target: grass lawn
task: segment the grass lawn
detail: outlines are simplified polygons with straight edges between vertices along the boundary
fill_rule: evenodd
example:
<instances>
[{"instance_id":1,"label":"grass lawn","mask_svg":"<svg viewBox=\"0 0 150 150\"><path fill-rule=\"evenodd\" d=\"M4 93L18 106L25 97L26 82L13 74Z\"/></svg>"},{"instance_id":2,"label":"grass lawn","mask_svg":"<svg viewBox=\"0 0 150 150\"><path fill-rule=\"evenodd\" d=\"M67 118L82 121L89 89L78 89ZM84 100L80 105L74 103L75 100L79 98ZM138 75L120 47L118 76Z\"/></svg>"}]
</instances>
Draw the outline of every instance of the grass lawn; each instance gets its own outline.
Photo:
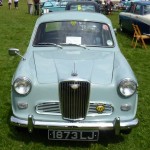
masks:
<instances>
[{"instance_id":1,"label":"grass lawn","mask_svg":"<svg viewBox=\"0 0 150 150\"><path fill-rule=\"evenodd\" d=\"M24 129L19 130L14 127L10 125L11 107L10 97L11 85L11 79L20 59L19 57L10 57L8 54L8 48L13 47L19 48L22 54L25 52L36 20L38 16L32 16L27 13L27 5L26 0L19 0L19 9L15 10L12 6L12 10L8 10L7 2L8 1L4 0L4 5L0 9L0 150L65 150L72 150L76 149L89 150L150 150L150 120L149 116L150 110L150 41L147 42L148 48L147 50L138 47L134 50L131 46L132 35L126 33L122 33L118 32L117 35L118 43L120 47L122 52L125 56L129 62L133 69L138 80L139 86L139 100L137 116L140 122L138 127L132 130L131 134L127 135L114 136L110 133L101 133L99 142L79 142L47 141L47 130L37 130L30 134ZM109 16L112 21L115 28L119 28L118 21L118 14L116 11L114 14Z\"/></svg>"}]
</instances>

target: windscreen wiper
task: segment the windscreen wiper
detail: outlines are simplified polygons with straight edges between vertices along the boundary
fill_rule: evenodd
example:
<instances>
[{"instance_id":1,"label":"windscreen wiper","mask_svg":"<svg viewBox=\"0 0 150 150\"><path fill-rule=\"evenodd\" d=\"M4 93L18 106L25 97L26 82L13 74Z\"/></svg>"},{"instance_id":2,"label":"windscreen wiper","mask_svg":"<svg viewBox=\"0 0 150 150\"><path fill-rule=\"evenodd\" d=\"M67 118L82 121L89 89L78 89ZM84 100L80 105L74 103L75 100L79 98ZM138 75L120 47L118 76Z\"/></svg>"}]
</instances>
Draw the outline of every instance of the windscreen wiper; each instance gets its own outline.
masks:
<instances>
[{"instance_id":1,"label":"windscreen wiper","mask_svg":"<svg viewBox=\"0 0 150 150\"><path fill-rule=\"evenodd\" d=\"M77 46L81 47L85 49L87 48L85 45L72 43L59 43L62 45L68 45Z\"/></svg>"},{"instance_id":2,"label":"windscreen wiper","mask_svg":"<svg viewBox=\"0 0 150 150\"><path fill-rule=\"evenodd\" d=\"M50 43L46 42L48 43L43 42L42 43L38 43L38 45L44 45L44 46L48 45L52 45L58 47L62 49L63 47L61 45L53 43Z\"/></svg>"}]
</instances>

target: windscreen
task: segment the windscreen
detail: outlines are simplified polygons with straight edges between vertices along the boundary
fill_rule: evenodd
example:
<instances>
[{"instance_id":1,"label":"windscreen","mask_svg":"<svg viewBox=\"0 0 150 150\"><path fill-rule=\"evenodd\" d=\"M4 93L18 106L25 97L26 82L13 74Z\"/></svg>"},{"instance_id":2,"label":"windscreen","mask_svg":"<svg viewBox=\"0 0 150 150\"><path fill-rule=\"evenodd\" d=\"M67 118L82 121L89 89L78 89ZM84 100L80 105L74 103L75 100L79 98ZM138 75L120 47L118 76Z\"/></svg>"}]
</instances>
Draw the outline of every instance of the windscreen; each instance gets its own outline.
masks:
<instances>
[{"instance_id":1,"label":"windscreen","mask_svg":"<svg viewBox=\"0 0 150 150\"><path fill-rule=\"evenodd\" d=\"M61 44L61 43L76 44L88 46L93 46L112 47L115 45L114 44L110 30L109 25L102 23L97 22L77 21L64 21L62 22L49 22L40 24L37 31L33 45L34 46L46 46L46 42L48 46L48 43Z\"/></svg>"},{"instance_id":2,"label":"windscreen","mask_svg":"<svg viewBox=\"0 0 150 150\"><path fill-rule=\"evenodd\" d=\"M95 10L95 6L93 5L88 5L84 4L80 5L82 4L79 5L73 4L70 6L70 10L81 11L88 11L93 12L97 11Z\"/></svg>"}]
</instances>

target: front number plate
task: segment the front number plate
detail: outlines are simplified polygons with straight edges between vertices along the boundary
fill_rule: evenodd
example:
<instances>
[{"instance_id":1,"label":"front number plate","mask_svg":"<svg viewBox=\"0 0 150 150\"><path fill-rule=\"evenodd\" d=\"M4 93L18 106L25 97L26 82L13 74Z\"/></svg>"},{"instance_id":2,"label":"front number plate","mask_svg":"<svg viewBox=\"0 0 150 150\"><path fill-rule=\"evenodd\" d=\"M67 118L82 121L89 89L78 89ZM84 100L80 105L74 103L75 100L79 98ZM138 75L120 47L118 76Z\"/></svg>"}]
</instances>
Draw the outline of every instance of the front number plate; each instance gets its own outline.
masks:
<instances>
[{"instance_id":1,"label":"front number plate","mask_svg":"<svg viewBox=\"0 0 150 150\"><path fill-rule=\"evenodd\" d=\"M72 130L74 131L66 130L48 130L48 139L51 140L73 140L88 141L97 141L99 137L99 131L80 131Z\"/></svg>"}]
</instances>

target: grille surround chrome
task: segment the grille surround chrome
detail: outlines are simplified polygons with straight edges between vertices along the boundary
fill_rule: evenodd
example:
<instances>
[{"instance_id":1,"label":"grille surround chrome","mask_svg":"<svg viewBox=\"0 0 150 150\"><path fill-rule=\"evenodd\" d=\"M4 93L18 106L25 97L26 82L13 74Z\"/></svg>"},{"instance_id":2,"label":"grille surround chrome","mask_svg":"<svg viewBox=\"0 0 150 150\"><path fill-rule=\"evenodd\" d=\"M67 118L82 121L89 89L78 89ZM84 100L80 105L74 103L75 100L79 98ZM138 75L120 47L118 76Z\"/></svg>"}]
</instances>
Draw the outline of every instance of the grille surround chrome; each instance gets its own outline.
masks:
<instances>
[{"instance_id":1,"label":"grille surround chrome","mask_svg":"<svg viewBox=\"0 0 150 150\"><path fill-rule=\"evenodd\" d=\"M63 81L59 83L59 94L60 100L61 112L63 119L73 121L83 120L86 117L88 109L89 103L90 85L91 84L87 81L76 81L72 80L74 81Z\"/></svg>"},{"instance_id":2,"label":"grille surround chrome","mask_svg":"<svg viewBox=\"0 0 150 150\"><path fill-rule=\"evenodd\" d=\"M110 115L113 113L114 109L114 108L111 104L101 103L95 102L91 102L89 105L88 111L87 113L87 117L93 116L97 116ZM56 115L61 116L60 105L60 103L58 102L52 102L46 101L48 102L40 103L38 105L37 104L35 108L37 113L40 114ZM98 105L101 104L105 106L105 110L102 113L98 113L96 110L96 106ZM50 109L52 108L51 105L55 105L56 110L55 108L55 111L54 109ZM47 106L49 110L50 111L46 111L45 112L45 108L47 110ZM44 109L39 109L39 108L43 108Z\"/></svg>"},{"instance_id":3,"label":"grille surround chrome","mask_svg":"<svg viewBox=\"0 0 150 150\"><path fill-rule=\"evenodd\" d=\"M57 115L61 115L60 108L60 103L58 102L52 102L48 101L46 102L40 103L36 105L35 109L36 111L36 113L41 114Z\"/></svg>"}]
</instances>

